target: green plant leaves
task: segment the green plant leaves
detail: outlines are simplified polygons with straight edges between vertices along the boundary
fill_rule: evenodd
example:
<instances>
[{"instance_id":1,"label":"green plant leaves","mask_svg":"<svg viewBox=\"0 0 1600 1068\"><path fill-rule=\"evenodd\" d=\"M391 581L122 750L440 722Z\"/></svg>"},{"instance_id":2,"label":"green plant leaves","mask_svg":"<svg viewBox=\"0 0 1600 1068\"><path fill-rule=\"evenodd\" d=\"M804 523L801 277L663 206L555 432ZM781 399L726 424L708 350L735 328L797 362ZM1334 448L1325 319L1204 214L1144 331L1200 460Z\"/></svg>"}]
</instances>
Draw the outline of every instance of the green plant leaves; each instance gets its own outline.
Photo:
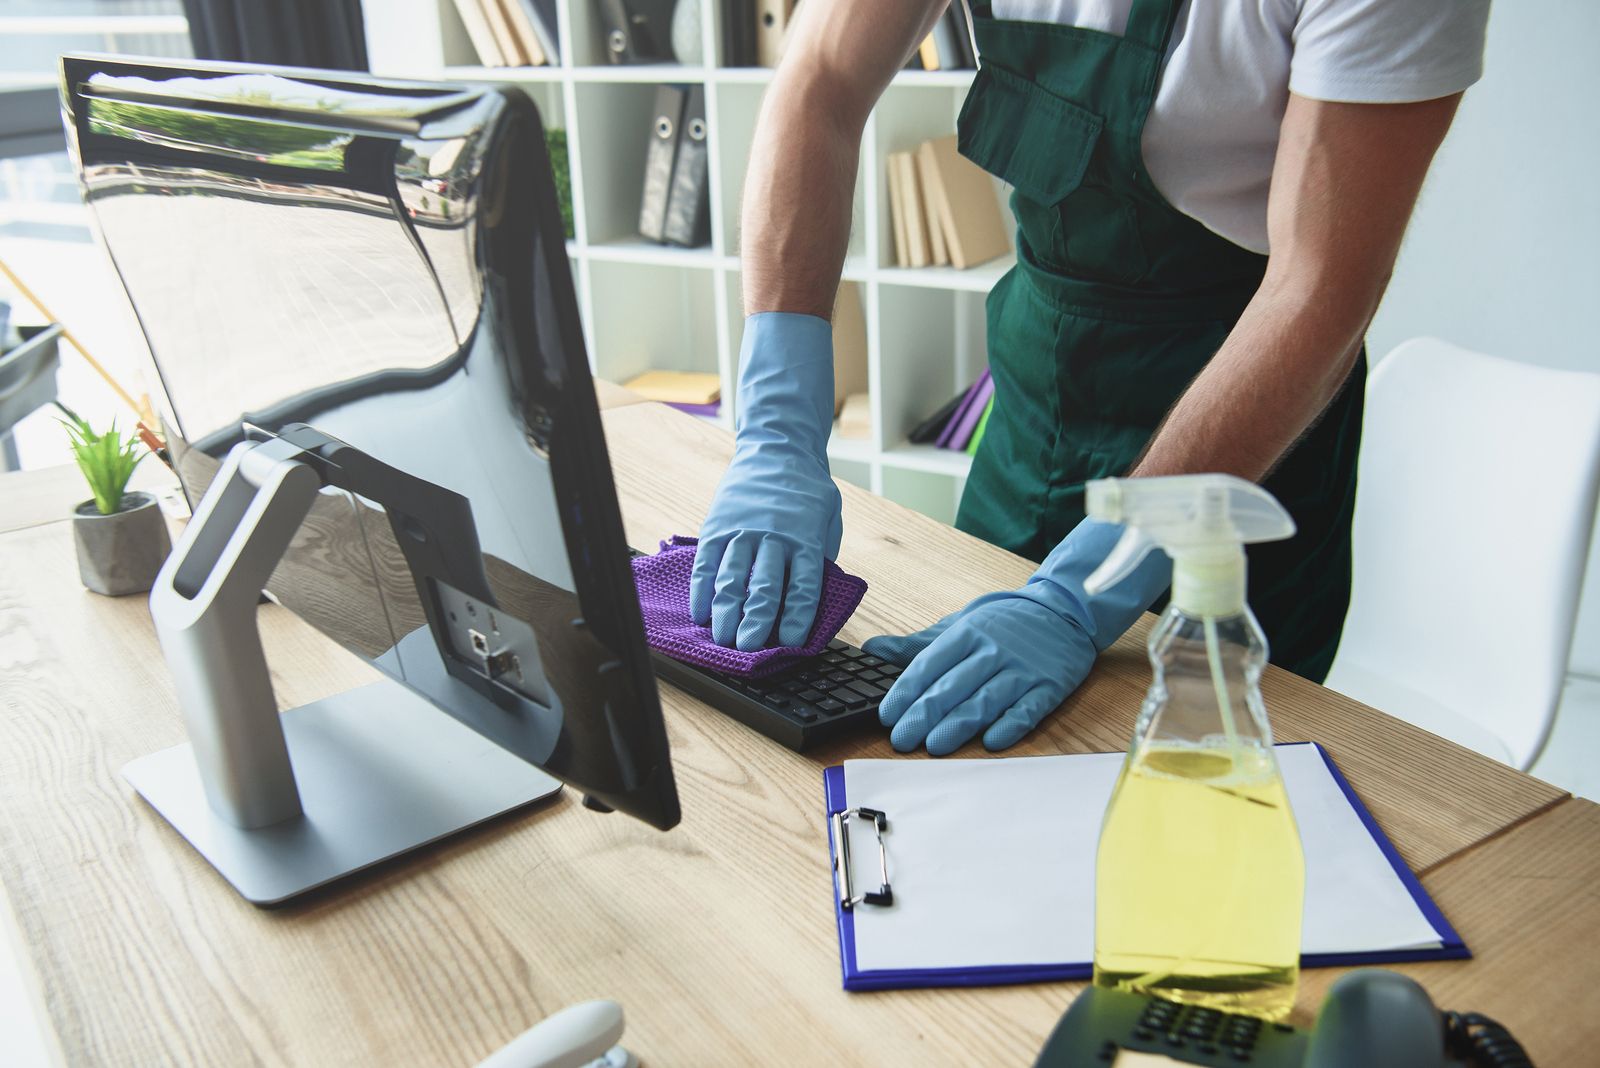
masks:
<instances>
[{"instance_id":1,"label":"green plant leaves","mask_svg":"<svg viewBox=\"0 0 1600 1068\"><path fill-rule=\"evenodd\" d=\"M137 435L122 436L114 421L106 434L97 434L88 423L69 409L61 408L70 418L59 420L67 432L74 457L89 486L97 508L101 514L110 515L119 510L129 479L144 453Z\"/></svg>"}]
</instances>

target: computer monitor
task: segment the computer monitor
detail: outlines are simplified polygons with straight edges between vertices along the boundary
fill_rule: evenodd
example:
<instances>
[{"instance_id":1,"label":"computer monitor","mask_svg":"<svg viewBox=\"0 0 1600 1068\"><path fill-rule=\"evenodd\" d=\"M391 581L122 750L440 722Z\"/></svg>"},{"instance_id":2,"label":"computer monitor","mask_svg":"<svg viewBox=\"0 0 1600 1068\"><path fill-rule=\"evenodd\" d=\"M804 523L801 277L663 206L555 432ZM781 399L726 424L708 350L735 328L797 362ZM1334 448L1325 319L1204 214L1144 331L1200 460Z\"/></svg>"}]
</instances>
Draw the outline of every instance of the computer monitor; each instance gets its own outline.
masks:
<instances>
[{"instance_id":1,"label":"computer monitor","mask_svg":"<svg viewBox=\"0 0 1600 1068\"><path fill-rule=\"evenodd\" d=\"M249 898L272 903L549 793L541 769L581 790L592 807L619 809L665 830L680 819L667 743L580 325L540 114L516 89L400 82L328 72L77 55L62 59L64 122L94 223L128 294L159 371L168 452L196 514L152 592L152 610L188 727L190 744L131 763L125 776ZM278 716L254 620L262 585L271 598L378 669L383 681Z\"/></svg>"}]
</instances>

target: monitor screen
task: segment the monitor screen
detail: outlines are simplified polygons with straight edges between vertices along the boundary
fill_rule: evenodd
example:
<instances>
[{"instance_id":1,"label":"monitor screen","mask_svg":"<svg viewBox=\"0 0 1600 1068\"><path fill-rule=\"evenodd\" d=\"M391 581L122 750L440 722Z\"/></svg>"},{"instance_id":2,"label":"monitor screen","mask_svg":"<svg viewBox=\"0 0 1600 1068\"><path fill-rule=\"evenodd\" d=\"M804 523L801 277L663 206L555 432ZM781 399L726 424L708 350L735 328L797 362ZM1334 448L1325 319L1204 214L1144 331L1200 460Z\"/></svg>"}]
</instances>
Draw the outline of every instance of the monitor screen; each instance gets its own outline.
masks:
<instances>
[{"instance_id":1,"label":"monitor screen","mask_svg":"<svg viewBox=\"0 0 1600 1068\"><path fill-rule=\"evenodd\" d=\"M314 458L326 484L268 585L270 597L462 722L601 802L666 828L679 818L666 741L581 332L540 115L517 90L398 82L323 72L69 56L62 61L68 134L94 221L130 298L158 369L169 452L191 503L199 501L228 451L240 442L283 436Z\"/></svg>"}]
</instances>

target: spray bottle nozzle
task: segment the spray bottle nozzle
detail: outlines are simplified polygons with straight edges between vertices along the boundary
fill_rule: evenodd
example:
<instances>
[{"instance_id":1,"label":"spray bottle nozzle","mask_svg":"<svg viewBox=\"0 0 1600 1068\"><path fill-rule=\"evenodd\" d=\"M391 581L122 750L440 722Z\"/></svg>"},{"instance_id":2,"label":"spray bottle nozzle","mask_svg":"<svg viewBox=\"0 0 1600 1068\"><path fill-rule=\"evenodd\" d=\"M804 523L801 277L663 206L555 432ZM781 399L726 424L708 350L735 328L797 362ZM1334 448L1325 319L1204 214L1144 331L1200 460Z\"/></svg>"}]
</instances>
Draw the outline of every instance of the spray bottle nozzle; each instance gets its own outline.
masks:
<instances>
[{"instance_id":1,"label":"spray bottle nozzle","mask_svg":"<svg viewBox=\"0 0 1600 1068\"><path fill-rule=\"evenodd\" d=\"M1127 531L1104 562L1085 582L1085 590L1093 596L1127 577L1153 548L1165 551L1174 561L1174 603L1194 614L1220 616L1244 610L1244 544L1284 539L1295 534L1295 522L1271 494L1250 482L1229 475L1207 474L1151 478L1094 480L1086 485L1086 511L1090 518L1126 525Z\"/></svg>"}]
</instances>

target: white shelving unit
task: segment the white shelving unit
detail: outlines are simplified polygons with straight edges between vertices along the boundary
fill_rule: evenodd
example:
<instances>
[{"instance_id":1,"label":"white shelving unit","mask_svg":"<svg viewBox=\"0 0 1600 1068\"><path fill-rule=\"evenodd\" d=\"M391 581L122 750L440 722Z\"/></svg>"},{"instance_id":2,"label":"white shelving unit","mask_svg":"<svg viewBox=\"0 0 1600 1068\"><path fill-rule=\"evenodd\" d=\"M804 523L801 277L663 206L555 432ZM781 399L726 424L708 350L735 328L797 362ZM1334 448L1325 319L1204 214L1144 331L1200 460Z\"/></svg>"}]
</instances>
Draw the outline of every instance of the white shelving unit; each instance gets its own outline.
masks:
<instances>
[{"instance_id":1,"label":"white shelving unit","mask_svg":"<svg viewBox=\"0 0 1600 1068\"><path fill-rule=\"evenodd\" d=\"M738 222L746 163L759 108L773 72L769 69L720 67L720 0L705 0L704 65L611 66L605 62L595 0L558 0L561 67L481 68L452 0L366 0L369 51L375 73L517 84L534 100L549 125L567 129L576 235L569 245L591 359L597 375L619 382L650 368L714 371L722 377L724 402L719 422L731 426L742 321ZM970 462L967 455L906 442L913 427L981 373L986 361L984 302L987 292L1011 264L1010 256L972 269L895 267L885 167L886 155L952 132L973 71L899 73L879 102L864 133L845 278L860 284L867 325L873 433L871 440L832 440L829 451L833 474L947 522L953 520ZM711 166L712 243L707 248L686 250L652 244L637 236L644 154L656 87L667 84L705 84Z\"/></svg>"}]
</instances>

